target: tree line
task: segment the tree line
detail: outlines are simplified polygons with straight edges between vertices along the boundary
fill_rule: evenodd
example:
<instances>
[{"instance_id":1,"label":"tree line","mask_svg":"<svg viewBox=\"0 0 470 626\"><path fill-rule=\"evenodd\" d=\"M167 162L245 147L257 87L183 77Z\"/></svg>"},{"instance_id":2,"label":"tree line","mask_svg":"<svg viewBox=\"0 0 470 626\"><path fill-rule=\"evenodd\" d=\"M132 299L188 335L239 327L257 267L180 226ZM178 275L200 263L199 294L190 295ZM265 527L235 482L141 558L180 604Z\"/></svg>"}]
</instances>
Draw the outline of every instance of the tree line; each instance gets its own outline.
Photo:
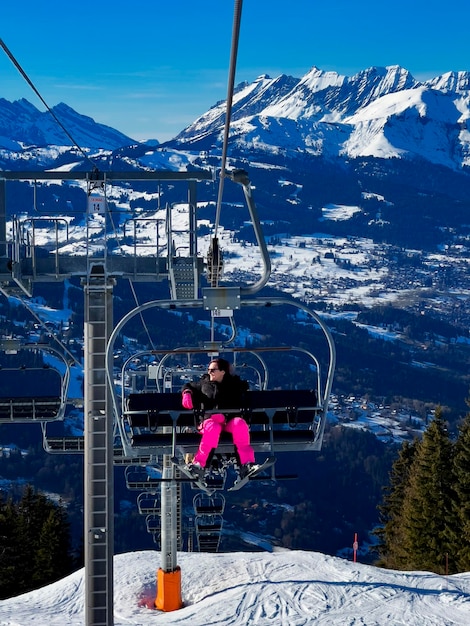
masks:
<instances>
[{"instance_id":1,"label":"tree line","mask_svg":"<svg viewBox=\"0 0 470 626\"><path fill-rule=\"evenodd\" d=\"M385 489L383 501L379 507L381 526L376 532L380 542L378 548L380 557L378 565L397 570L424 570L442 574L451 574L470 570L470 412L464 419L454 440L450 436L440 408L438 408L432 421L421 439L403 445L392 467L389 484Z\"/></svg>"},{"instance_id":2,"label":"tree line","mask_svg":"<svg viewBox=\"0 0 470 626\"><path fill-rule=\"evenodd\" d=\"M20 500L15 503L12 498L6 500L0 496L0 600L24 593L56 581L71 573L74 568L74 560L71 553L69 525L65 508L53 502L43 494L37 493L31 485L27 485Z\"/></svg>"}]
</instances>

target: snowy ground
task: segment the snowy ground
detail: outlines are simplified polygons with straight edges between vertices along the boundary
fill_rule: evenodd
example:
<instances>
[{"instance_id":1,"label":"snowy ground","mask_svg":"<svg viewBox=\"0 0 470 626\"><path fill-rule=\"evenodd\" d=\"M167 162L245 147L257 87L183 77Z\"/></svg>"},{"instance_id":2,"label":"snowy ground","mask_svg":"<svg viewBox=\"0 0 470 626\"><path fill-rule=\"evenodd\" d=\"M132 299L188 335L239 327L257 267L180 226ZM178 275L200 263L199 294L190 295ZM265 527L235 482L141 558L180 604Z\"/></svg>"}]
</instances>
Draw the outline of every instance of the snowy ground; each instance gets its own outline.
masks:
<instances>
[{"instance_id":1,"label":"snowy ground","mask_svg":"<svg viewBox=\"0 0 470 626\"><path fill-rule=\"evenodd\" d=\"M320 233L292 236L280 232L276 235L267 238L272 267L269 286L312 302L320 299L335 305L361 303L368 306L396 300L399 294L383 286L389 271L385 261L383 247L365 238L351 239ZM128 222L117 226L112 233L104 234L104 216L96 215L91 218L87 229L84 221L65 227L65 221L71 221L70 217L64 219L57 235L57 249L62 254L83 255L104 245L106 239L116 239L116 253L142 256L167 255L166 210L139 213L131 229ZM219 243L224 255L224 277L235 282L242 276L242 282L254 283L262 273L262 259L258 246L245 243L236 239L233 232L220 227L218 231ZM189 245L187 204L174 204L171 221L173 232L172 240L178 253L185 257ZM337 221L350 218L359 208L355 206L343 206L329 205L323 209L324 219ZM35 226L34 237L37 246L51 247L56 244L50 240L54 232L45 217L44 224ZM197 238L199 255L205 258L214 233L210 233ZM133 195L121 188L115 188L112 193L128 196L128 200L148 199L147 195L137 194ZM213 225L209 220L198 220L198 226L213 230ZM127 236L131 232L135 240L131 245L122 240L125 228ZM87 234L93 233L94 243L91 247ZM120 208L130 210L125 202ZM7 231L12 231L12 225L8 222ZM277 240L276 245L272 245L271 240ZM199 208L207 203L199 202Z\"/></svg>"},{"instance_id":2,"label":"snowy ground","mask_svg":"<svg viewBox=\"0 0 470 626\"><path fill-rule=\"evenodd\" d=\"M380 569L313 552L281 551L272 553L180 554L179 561L182 571L182 591L184 607L178 611L165 613L148 608L156 597L155 572L160 564L160 553L152 551L143 551L115 556L114 626L174 625L207 626L219 624L226 626L266 625L295 626L314 624L321 626L353 625L378 626L435 626L468 625L470 612L470 573L450 576L439 576L425 572L402 572ZM0 626L55 625L84 626L84 580L82 569L63 580L36 591L0 602Z\"/></svg>"}]
</instances>

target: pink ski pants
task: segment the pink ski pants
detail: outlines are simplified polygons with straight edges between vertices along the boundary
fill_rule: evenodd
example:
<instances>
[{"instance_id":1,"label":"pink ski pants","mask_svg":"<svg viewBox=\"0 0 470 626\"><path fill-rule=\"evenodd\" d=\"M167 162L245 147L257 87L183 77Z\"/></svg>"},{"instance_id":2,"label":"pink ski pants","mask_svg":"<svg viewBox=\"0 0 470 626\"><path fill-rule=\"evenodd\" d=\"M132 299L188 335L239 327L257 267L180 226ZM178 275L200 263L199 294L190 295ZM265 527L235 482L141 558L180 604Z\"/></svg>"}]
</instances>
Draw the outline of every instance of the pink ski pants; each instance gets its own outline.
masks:
<instances>
[{"instance_id":1,"label":"pink ski pants","mask_svg":"<svg viewBox=\"0 0 470 626\"><path fill-rule=\"evenodd\" d=\"M240 464L255 463L255 457L253 449L250 444L249 428L245 420L240 417L236 417L232 419L226 424L224 414L214 414L204 420L201 430L202 438L200 443L198 452L194 455L194 462L200 463L204 468L212 450L217 448L221 432L226 431L232 434L234 444L238 453Z\"/></svg>"}]
</instances>

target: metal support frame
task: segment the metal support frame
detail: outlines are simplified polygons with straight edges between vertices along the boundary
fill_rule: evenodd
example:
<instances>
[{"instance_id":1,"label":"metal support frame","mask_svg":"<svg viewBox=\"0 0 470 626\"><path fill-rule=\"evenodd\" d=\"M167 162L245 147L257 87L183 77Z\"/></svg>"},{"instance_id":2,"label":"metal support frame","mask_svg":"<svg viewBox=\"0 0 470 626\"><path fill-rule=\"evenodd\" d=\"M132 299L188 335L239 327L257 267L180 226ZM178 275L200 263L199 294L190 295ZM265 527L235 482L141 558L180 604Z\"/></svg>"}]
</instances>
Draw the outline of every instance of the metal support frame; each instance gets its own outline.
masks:
<instances>
[{"instance_id":1,"label":"metal support frame","mask_svg":"<svg viewBox=\"0 0 470 626\"><path fill-rule=\"evenodd\" d=\"M85 626L113 626L113 575L114 535L113 520L114 504L113 463L113 413L106 373L106 349L112 322L112 296L114 281L113 275L132 280L147 281L161 280L166 274L167 258L136 258L119 255L106 258L106 246L102 251L101 260L91 256L80 257L55 254L40 259L26 254L15 221L13 241L6 241L6 181L77 180L110 182L117 181L180 181L189 183L189 196L191 207L191 225L195 225L195 182L213 180L214 172L206 170L182 171L166 171L88 172L0 171L0 292L7 296L17 292L30 297L33 282L60 282L73 275L82 277L85 301L84 356L85 390L84 398L85 516L84 524L85 542ZM181 585L179 567L162 580L162 586L175 588L174 598L180 593ZM59 448L49 451L66 452L81 452L81 441L77 438L73 447L67 447L65 438ZM170 602L164 610L180 608L178 600L174 606ZM191 242L191 250L196 251L196 242L194 238Z\"/></svg>"},{"instance_id":2,"label":"metal support frame","mask_svg":"<svg viewBox=\"0 0 470 626\"><path fill-rule=\"evenodd\" d=\"M113 626L113 606L114 500L113 459L113 416L109 401L109 391L106 374L106 347L112 323L112 296L114 280L107 277L104 266L95 265L84 286L85 304L84 353L84 422L85 456L84 478L85 496L85 608L86 624L97 626Z\"/></svg>"},{"instance_id":3,"label":"metal support frame","mask_svg":"<svg viewBox=\"0 0 470 626\"><path fill-rule=\"evenodd\" d=\"M162 560L161 567L157 573L157 594L155 605L157 609L165 611L177 610L183 606L181 591L181 571L177 564L178 532L181 537L181 513L180 506L181 493L177 486L176 475L177 471L169 455L164 455L163 462L163 481L161 487L161 550Z\"/></svg>"},{"instance_id":4,"label":"metal support frame","mask_svg":"<svg viewBox=\"0 0 470 626\"><path fill-rule=\"evenodd\" d=\"M177 495L176 490L177 482L169 479L174 478L175 468L169 455L164 455L163 464L163 478L169 482L162 482L161 489L162 552L162 560L161 564L162 568L165 572L171 572L175 571L177 564L177 559L176 555L177 551Z\"/></svg>"}]
</instances>

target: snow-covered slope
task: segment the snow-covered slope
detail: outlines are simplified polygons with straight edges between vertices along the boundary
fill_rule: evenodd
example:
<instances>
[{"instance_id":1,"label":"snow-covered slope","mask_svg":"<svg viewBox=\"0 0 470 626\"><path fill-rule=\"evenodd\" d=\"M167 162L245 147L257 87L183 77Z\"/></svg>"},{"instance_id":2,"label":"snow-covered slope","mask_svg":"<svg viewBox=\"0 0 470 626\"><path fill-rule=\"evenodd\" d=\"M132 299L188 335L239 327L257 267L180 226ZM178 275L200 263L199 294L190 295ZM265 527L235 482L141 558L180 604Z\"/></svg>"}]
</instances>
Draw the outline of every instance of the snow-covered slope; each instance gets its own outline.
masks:
<instances>
[{"instance_id":1,"label":"snow-covered slope","mask_svg":"<svg viewBox=\"0 0 470 626\"><path fill-rule=\"evenodd\" d=\"M115 557L114 626L172 625L205 626L221 625L228 626L304 626L314 624L320 626L342 626L346 624L373 626L467 626L470 607L470 573L450 576L440 576L426 572L403 572L380 569L317 553L298 551L285 551L272 553L180 554L179 561L182 571L182 596L184 607L177 611L163 613L150 608L156 596L155 573L160 565L160 554L152 551L119 554ZM84 626L84 579L83 570L45 588L0 602L0 625L5 626L64 626Z\"/></svg>"}]
</instances>

